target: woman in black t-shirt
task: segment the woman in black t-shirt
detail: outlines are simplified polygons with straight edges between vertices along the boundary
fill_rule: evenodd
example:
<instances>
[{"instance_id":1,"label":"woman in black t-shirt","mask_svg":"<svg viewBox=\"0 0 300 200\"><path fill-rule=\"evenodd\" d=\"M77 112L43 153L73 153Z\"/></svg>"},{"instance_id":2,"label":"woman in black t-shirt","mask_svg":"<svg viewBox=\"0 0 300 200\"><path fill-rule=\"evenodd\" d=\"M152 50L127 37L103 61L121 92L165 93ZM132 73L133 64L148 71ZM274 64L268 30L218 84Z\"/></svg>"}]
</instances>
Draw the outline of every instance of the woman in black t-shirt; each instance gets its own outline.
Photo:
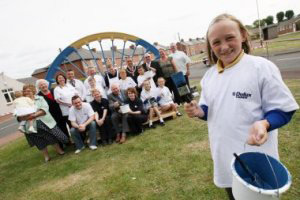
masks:
<instances>
[{"instance_id":1,"label":"woman in black t-shirt","mask_svg":"<svg viewBox=\"0 0 300 200\"><path fill-rule=\"evenodd\" d=\"M139 134L143 132L143 123L145 123L148 119L148 115L145 113L142 100L139 98L137 92L135 88L128 88L127 90L128 102L130 109L130 110L128 113L128 123L132 133L135 134Z\"/></svg>"},{"instance_id":2,"label":"woman in black t-shirt","mask_svg":"<svg viewBox=\"0 0 300 200\"><path fill-rule=\"evenodd\" d=\"M95 89L94 88L91 92L92 96L93 96L94 100L90 103L92 107L95 112L95 120L100 131L100 135L102 143L102 144L106 145L107 144L112 144L112 138L114 134L112 125L110 119L109 107L109 103L107 99L101 97L101 94L99 90Z\"/></svg>"}]
</instances>

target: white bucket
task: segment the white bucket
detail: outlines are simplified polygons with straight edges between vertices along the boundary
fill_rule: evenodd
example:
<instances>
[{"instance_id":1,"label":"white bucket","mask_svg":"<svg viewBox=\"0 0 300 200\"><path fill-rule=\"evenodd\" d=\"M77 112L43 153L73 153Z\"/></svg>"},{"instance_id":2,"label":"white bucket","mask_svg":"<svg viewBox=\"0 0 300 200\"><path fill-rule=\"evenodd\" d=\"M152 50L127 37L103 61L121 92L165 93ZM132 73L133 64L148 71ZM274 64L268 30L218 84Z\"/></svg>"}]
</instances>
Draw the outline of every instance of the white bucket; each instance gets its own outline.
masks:
<instances>
[{"instance_id":1,"label":"white bucket","mask_svg":"<svg viewBox=\"0 0 300 200\"><path fill-rule=\"evenodd\" d=\"M281 194L289 189L291 182L291 176L289 172L285 166L279 161L274 158L263 153L255 152L247 152L239 155L240 159L250 168L253 173L257 173L260 177L272 187L272 189L266 189L257 187L247 182L247 174L242 168L239 162L234 157L231 163L231 170L233 174L232 193L236 200L270 200L279 199Z\"/></svg>"}]
</instances>

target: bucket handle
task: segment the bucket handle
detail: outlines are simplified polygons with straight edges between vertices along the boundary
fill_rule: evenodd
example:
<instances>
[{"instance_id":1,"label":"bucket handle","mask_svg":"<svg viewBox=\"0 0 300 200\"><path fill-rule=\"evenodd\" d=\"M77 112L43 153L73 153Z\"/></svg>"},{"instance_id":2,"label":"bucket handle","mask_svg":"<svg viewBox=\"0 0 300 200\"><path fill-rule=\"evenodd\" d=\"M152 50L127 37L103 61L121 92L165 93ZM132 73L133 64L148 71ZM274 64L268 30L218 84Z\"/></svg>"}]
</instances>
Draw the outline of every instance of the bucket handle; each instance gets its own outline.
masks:
<instances>
[{"instance_id":1,"label":"bucket handle","mask_svg":"<svg viewBox=\"0 0 300 200\"><path fill-rule=\"evenodd\" d=\"M276 195L279 199L279 187L278 180L273 167L266 153L263 153L265 156L268 162L273 174L274 178L276 182L277 188ZM246 152L246 148L248 144L246 141L244 144L244 153Z\"/></svg>"}]
</instances>

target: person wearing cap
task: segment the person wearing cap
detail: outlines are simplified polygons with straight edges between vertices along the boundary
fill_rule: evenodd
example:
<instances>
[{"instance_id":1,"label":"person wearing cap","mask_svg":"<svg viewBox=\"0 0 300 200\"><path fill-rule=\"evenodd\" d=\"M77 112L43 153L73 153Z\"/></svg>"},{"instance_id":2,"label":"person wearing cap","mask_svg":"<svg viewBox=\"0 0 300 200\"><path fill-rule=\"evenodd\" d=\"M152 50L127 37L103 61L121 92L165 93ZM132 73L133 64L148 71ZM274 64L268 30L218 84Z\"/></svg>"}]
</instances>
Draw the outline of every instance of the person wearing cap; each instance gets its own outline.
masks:
<instances>
[{"instance_id":1,"label":"person wearing cap","mask_svg":"<svg viewBox=\"0 0 300 200\"><path fill-rule=\"evenodd\" d=\"M145 71L150 71L150 70L154 72L155 72L155 77L154 75L153 79L156 84L158 78L163 76L161 67L159 63L159 62L152 60L151 55L148 53L146 53L144 57L144 63L142 65Z\"/></svg>"},{"instance_id":2,"label":"person wearing cap","mask_svg":"<svg viewBox=\"0 0 300 200\"><path fill-rule=\"evenodd\" d=\"M171 42L170 49L172 53L172 54L169 55L173 60L179 72L183 72L183 74L185 77L187 83L189 87L189 78L188 78L190 74L190 65L191 61L189 57L182 51L179 51L177 48L176 44L172 43Z\"/></svg>"}]
</instances>

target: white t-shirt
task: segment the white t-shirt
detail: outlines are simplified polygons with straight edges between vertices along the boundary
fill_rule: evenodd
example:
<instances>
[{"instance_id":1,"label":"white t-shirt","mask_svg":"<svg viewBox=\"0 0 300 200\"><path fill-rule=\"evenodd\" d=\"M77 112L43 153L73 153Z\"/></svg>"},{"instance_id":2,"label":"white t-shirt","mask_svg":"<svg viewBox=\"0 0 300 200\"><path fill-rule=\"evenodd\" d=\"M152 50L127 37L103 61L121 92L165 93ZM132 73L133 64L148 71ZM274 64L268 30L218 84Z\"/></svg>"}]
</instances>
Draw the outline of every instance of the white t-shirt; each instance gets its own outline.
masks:
<instances>
[{"instance_id":1,"label":"white t-shirt","mask_svg":"<svg viewBox=\"0 0 300 200\"><path fill-rule=\"evenodd\" d=\"M202 90L199 105L208 105L208 116L207 120L211 152L214 164L214 183L220 188L231 187L232 183L231 162L234 153L238 154L247 151L253 151L264 152L273 157L279 159L278 150L278 140L277 138L278 130L274 130L270 132L267 142L259 147L247 145L245 150L243 145L246 143L251 125L256 121L263 119L266 112L277 109L287 112L295 110L299 108L291 93L282 80L279 70L273 63L263 58L245 54L239 62L234 66L225 70L224 72L219 74L216 65L212 66L206 73L201 81Z\"/></svg>"},{"instance_id":2,"label":"white t-shirt","mask_svg":"<svg viewBox=\"0 0 300 200\"><path fill-rule=\"evenodd\" d=\"M54 90L54 96L55 100L59 100L65 103L71 104L72 103L71 100L74 95L78 95L78 93L75 89L75 88L66 84L65 86L61 88L58 84ZM63 116L68 116L69 112L69 107L65 105L59 104Z\"/></svg>"},{"instance_id":3,"label":"white t-shirt","mask_svg":"<svg viewBox=\"0 0 300 200\"><path fill-rule=\"evenodd\" d=\"M104 79L102 75L96 75L98 74L94 75L94 78L96 82L96 86L97 84L100 88L100 85L104 90L106 87L106 85ZM84 84L84 85L86 89L90 87L88 81L88 79L92 76L89 76L85 79Z\"/></svg>"},{"instance_id":4,"label":"white t-shirt","mask_svg":"<svg viewBox=\"0 0 300 200\"><path fill-rule=\"evenodd\" d=\"M73 105L70 109L69 114L68 120L76 122L79 125L85 123L89 118L95 114L95 113L92 108L90 104L88 103L82 102L82 107L80 110L76 109Z\"/></svg>"},{"instance_id":5,"label":"white t-shirt","mask_svg":"<svg viewBox=\"0 0 300 200\"><path fill-rule=\"evenodd\" d=\"M142 93L141 91L141 95L140 97L143 102L147 99L150 100L151 98L155 98L156 100L157 96L157 93L156 88L151 88L150 91L146 91L143 87ZM146 109L147 109L151 106L150 105L148 102L146 105L144 104Z\"/></svg>"},{"instance_id":6,"label":"white t-shirt","mask_svg":"<svg viewBox=\"0 0 300 200\"><path fill-rule=\"evenodd\" d=\"M87 91L86 97L86 101L88 102L92 102L94 99L92 96L91 90L90 86ZM106 92L101 86L97 85L96 84L96 88L99 92L100 91L102 98L106 98L107 100L107 96Z\"/></svg>"},{"instance_id":7,"label":"white t-shirt","mask_svg":"<svg viewBox=\"0 0 300 200\"><path fill-rule=\"evenodd\" d=\"M120 89L123 90L127 90L129 88L133 88L137 86L135 85L137 85L131 77L126 77L126 79L124 80L120 79L119 81L120 85Z\"/></svg>"},{"instance_id":8,"label":"white t-shirt","mask_svg":"<svg viewBox=\"0 0 300 200\"><path fill-rule=\"evenodd\" d=\"M170 88L168 88L165 86L164 85L161 89L161 87L157 87L156 92L157 90L157 96L160 96L161 97L159 101L159 104L162 105L166 105L172 103L174 103L172 97L172 95L169 89Z\"/></svg>"},{"instance_id":9,"label":"white t-shirt","mask_svg":"<svg viewBox=\"0 0 300 200\"><path fill-rule=\"evenodd\" d=\"M75 83L75 89L78 93L78 94L82 100L85 100L86 96L86 89L82 81L78 80L79 79L74 79ZM74 87L71 83L70 80L67 80L67 85Z\"/></svg>"},{"instance_id":10,"label":"white t-shirt","mask_svg":"<svg viewBox=\"0 0 300 200\"><path fill-rule=\"evenodd\" d=\"M183 72L184 76L186 73L186 69L187 71L186 65L187 63L191 63L191 61L189 57L182 51L177 51L179 50L175 51L175 53L169 55L169 57L172 57L175 64L179 71Z\"/></svg>"},{"instance_id":11,"label":"white t-shirt","mask_svg":"<svg viewBox=\"0 0 300 200\"><path fill-rule=\"evenodd\" d=\"M154 72L150 70L150 71L145 72L143 75L140 75L137 77L138 87L142 87L142 83L143 84L145 80L150 78L151 89L152 87L153 89L156 88L155 82L154 82L153 78L155 75L155 73Z\"/></svg>"}]
</instances>

